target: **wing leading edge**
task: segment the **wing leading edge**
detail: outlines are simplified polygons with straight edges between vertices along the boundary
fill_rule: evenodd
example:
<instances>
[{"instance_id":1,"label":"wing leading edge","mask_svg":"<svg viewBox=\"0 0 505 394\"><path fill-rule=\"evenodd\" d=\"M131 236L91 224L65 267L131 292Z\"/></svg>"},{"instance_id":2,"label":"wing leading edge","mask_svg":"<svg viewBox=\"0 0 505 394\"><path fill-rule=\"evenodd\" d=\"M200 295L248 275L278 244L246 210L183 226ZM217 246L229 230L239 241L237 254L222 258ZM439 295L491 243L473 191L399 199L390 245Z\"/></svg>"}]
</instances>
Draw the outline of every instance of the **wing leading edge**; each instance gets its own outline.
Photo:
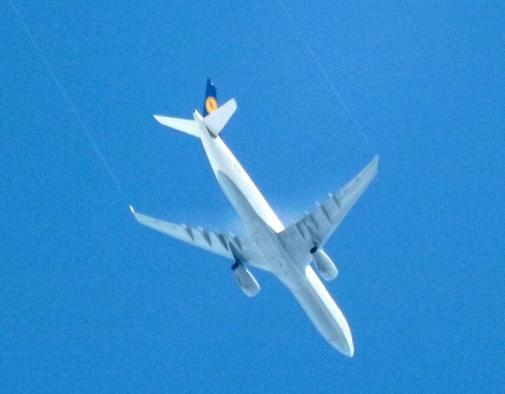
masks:
<instances>
[{"instance_id":1,"label":"wing leading edge","mask_svg":"<svg viewBox=\"0 0 505 394\"><path fill-rule=\"evenodd\" d=\"M137 212L130 205L130 209L137 222L157 231L189 244L213 253L232 259L234 259L234 253L238 253L241 258L246 261L252 260L254 256L247 244L240 240L237 236L230 234L224 234L206 230L200 227L194 228L183 224L179 225L157 219Z\"/></svg>"},{"instance_id":2,"label":"wing leading edge","mask_svg":"<svg viewBox=\"0 0 505 394\"><path fill-rule=\"evenodd\" d=\"M335 194L329 194L329 198L324 203L316 203L316 207L302 218L285 229L279 235L283 243L293 259L301 264L308 264L310 261L310 250L315 246L322 247L343 220L348 213L371 182L377 173L379 157L376 155L372 160L358 175L345 185Z\"/></svg>"}]
</instances>

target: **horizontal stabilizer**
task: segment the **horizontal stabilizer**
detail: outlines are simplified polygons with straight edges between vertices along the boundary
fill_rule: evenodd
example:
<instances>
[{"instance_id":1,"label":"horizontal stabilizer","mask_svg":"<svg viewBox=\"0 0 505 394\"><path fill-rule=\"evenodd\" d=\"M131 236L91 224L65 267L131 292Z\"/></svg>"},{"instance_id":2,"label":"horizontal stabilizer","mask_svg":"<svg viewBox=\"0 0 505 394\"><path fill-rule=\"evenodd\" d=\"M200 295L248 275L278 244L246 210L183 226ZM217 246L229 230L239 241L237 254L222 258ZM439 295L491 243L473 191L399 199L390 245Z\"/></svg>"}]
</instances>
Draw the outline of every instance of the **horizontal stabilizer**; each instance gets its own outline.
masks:
<instances>
[{"instance_id":1,"label":"horizontal stabilizer","mask_svg":"<svg viewBox=\"0 0 505 394\"><path fill-rule=\"evenodd\" d=\"M194 120L190 120L170 117L158 115L153 115L156 120L161 124L167 127L186 133L195 137L200 138L200 134L201 130L199 124Z\"/></svg>"},{"instance_id":2,"label":"horizontal stabilizer","mask_svg":"<svg viewBox=\"0 0 505 394\"><path fill-rule=\"evenodd\" d=\"M253 255L248 245L237 237L231 234L223 234L206 230L200 227L194 228L187 226L183 224L179 225L157 219L137 212L130 205L130 209L135 218L139 223L179 240L200 248L231 259L235 259L234 253L239 255L244 261L253 260Z\"/></svg>"},{"instance_id":3,"label":"horizontal stabilizer","mask_svg":"<svg viewBox=\"0 0 505 394\"><path fill-rule=\"evenodd\" d=\"M298 221L292 224L280 233L281 240L286 247L290 252L292 258L299 263L306 264L310 261L310 249L316 247L321 248L342 221L374 178L377 172L379 158L376 155L369 164L354 178L343 187L335 194L330 194L328 199L322 203L317 203L315 208Z\"/></svg>"},{"instance_id":4,"label":"horizontal stabilizer","mask_svg":"<svg viewBox=\"0 0 505 394\"><path fill-rule=\"evenodd\" d=\"M236 110L237 108L237 104L235 100L231 99L223 105L219 107L212 112L203 119L204 124L214 137L218 136L230 119Z\"/></svg>"}]
</instances>

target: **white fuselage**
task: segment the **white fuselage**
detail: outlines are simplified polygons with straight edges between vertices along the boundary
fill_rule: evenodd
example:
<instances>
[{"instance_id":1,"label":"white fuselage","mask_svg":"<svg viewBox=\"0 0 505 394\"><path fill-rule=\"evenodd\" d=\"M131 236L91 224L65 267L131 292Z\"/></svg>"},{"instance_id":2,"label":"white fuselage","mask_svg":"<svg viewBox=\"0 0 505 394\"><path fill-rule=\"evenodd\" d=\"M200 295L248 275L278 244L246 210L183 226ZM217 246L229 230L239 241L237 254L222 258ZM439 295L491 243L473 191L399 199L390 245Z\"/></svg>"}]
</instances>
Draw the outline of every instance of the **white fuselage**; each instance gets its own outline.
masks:
<instances>
[{"instance_id":1,"label":"white fuselage","mask_svg":"<svg viewBox=\"0 0 505 394\"><path fill-rule=\"evenodd\" d=\"M241 218L248 238L255 247L259 258L249 262L254 266L272 273L289 289L323 337L335 348L347 356L352 356L354 352L352 337L347 321L319 278L314 271L310 264L296 264L291 258L278 236L284 226L246 172L219 136L214 137L209 134L201 121L201 117L196 111L194 117L202 126L201 140L213 171L220 186L230 202ZM307 256L311 255L307 250Z\"/></svg>"}]
</instances>

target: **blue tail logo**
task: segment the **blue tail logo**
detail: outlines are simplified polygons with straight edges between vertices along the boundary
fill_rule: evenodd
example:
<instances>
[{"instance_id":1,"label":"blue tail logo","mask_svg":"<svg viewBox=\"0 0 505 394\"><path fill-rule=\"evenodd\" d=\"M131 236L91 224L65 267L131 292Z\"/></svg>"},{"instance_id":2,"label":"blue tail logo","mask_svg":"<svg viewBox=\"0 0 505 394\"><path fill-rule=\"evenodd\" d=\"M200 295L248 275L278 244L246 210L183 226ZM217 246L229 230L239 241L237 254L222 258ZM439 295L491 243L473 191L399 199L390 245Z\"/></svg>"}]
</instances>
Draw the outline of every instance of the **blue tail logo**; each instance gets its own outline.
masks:
<instances>
[{"instance_id":1,"label":"blue tail logo","mask_svg":"<svg viewBox=\"0 0 505 394\"><path fill-rule=\"evenodd\" d=\"M207 78L207 82L205 98L203 111L203 115L204 117L216 110L218 106L216 89L212 82L208 79Z\"/></svg>"}]
</instances>

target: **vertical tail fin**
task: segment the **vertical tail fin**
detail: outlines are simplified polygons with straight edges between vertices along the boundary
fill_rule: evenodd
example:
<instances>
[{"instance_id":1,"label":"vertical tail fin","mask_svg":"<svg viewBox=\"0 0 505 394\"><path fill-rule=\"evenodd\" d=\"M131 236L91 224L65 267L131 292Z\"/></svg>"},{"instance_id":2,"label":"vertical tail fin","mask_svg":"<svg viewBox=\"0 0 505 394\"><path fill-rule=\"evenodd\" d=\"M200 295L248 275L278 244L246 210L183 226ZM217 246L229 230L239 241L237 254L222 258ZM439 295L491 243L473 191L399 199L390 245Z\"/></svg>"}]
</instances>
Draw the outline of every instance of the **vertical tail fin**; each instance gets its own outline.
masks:
<instances>
[{"instance_id":1,"label":"vertical tail fin","mask_svg":"<svg viewBox=\"0 0 505 394\"><path fill-rule=\"evenodd\" d=\"M213 84L210 79L207 79L207 82L205 98L204 102L203 111L202 113L204 117L208 115L217 109L218 105L217 100L217 94L215 86Z\"/></svg>"}]
</instances>

